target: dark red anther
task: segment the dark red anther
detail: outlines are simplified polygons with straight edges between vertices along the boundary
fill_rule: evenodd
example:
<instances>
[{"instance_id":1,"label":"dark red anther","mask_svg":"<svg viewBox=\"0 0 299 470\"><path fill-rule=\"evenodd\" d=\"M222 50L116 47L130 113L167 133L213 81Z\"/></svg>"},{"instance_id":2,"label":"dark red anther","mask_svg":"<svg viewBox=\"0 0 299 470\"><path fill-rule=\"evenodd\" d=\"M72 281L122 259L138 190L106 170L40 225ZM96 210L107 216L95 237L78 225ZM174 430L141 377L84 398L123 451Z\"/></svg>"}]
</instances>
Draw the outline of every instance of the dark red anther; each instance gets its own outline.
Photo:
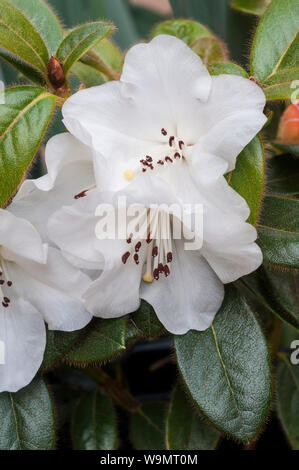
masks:
<instances>
[{"instance_id":1,"label":"dark red anther","mask_svg":"<svg viewBox=\"0 0 299 470\"><path fill-rule=\"evenodd\" d=\"M152 241L150 232L147 237L147 241L146 239L147 244L150 244Z\"/></svg>"},{"instance_id":2,"label":"dark red anther","mask_svg":"<svg viewBox=\"0 0 299 470\"><path fill-rule=\"evenodd\" d=\"M154 274L154 279L157 280L159 280L159 272L157 268L154 270L153 276Z\"/></svg>"},{"instance_id":3,"label":"dark red anther","mask_svg":"<svg viewBox=\"0 0 299 470\"><path fill-rule=\"evenodd\" d=\"M184 145L185 145L183 141L181 141L183 140L179 141L179 146L181 150L183 149Z\"/></svg>"},{"instance_id":4,"label":"dark red anther","mask_svg":"<svg viewBox=\"0 0 299 470\"><path fill-rule=\"evenodd\" d=\"M166 156L165 159L166 162L173 163L173 160L168 156Z\"/></svg>"},{"instance_id":5,"label":"dark red anther","mask_svg":"<svg viewBox=\"0 0 299 470\"><path fill-rule=\"evenodd\" d=\"M13 285L12 281L8 281L7 283L8 287L11 287Z\"/></svg>"},{"instance_id":6,"label":"dark red anther","mask_svg":"<svg viewBox=\"0 0 299 470\"><path fill-rule=\"evenodd\" d=\"M155 246L152 251L152 257L154 257L154 258L158 256L158 248L159 247Z\"/></svg>"},{"instance_id":7,"label":"dark red anther","mask_svg":"<svg viewBox=\"0 0 299 470\"><path fill-rule=\"evenodd\" d=\"M87 190L85 190L80 193L74 196L74 199L78 200L79 199L85 197L86 197Z\"/></svg>"},{"instance_id":8,"label":"dark red anther","mask_svg":"<svg viewBox=\"0 0 299 470\"><path fill-rule=\"evenodd\" d=\"M164 267L164 271L165 277L168 277L170 274L170 270L168 266L166 264Z\"/></svg>"},{"instance_id":9,"label":"dark red anther","mask_svg":"<svg viewBox=\"0 0 299 470\"><path fill-rule=\"evenodd\" d=\"M4 280L0 280L0 285L4 285L5 281Z\"/></svg>"},{"instance_id":10,"label":"dark red anther","mask_svg":"<svg viewBox=\"0 0 299 470\"><path fill-rule=\"evenodd\" d=\"M146 156L147 163L148 162L152 163L151 162L153 161L152 157L148 156Z\"/></svg>"},{"instance_id":11,"label":"dark red anther","mask_svg":"<svg viewBox=\"0 0 299 470\"><path fill-rule=\"evenodd\" d=\"M147 163L143 158L141 161L140 159L140 163L144 165L147 165Z\"/></svg>"},{"instance_id":12,"label":"dark red anther","mask_svg":"<svg viewBox=\"0 0 299 470\"><path fill-rule=\"evenodd\" d=\"M166 136L167 135L167 131L163 128L162 128L161 132L163 136Z\"/></svg>"},{"instance_id":13,"label":"dark red anther","mask_svg":"<svg viewBox=\"0 0 299 470\"><path fill-rule=\"evenodd\" d=\"M138 242L135 247L135 252L138 253L140 249L142 244L140 243L142 242Z\"/></svg>"},{"instance_id":14,"label":"dark red anther","mask_svg":"<svg viewBox=\"0 0 299 470\"><path fill-rule=\"evenodd\" d=\"M4 302L2 302L2 306L6 308L9 307L9 304L8 304Z\"/></svg>"},{"instance_id":15,"label":"dark red anther","mask_svg":"<svg viewBox=\"0 0 299 470\"><path fill-rule=\"evenodd\" d=\"M134 260L137 266L139 263L139 257L137 253L134 255Z\"/></svg>"},{"instance_id":16,"label":"dark red anther","mask_svg":"<svg viewBox=\"0 0 299 470\"><path fill-rule=\"evenodd\" d=\"M171 136L169 140L169 145L171 148L174 142L175 138L174 136Z\"/></svg>"},{"instance_id":17,"label":"dark red anther","mask_svg":"<svg viewBox=\"0 0 299 470\"><path fill-rule=\"evenodd\" d=\"M0 276L2 276L2 274L4 273L0 272Z\"/></svg>"},{"instance_id":18,"label":"dark red anther","mask_svg":"<svg viewBox=\"0 0 299 470\"><path fill-rule=\"evenodd\" d=\"M159 263L158 268L159 273L163 273L164 269L164 267L162 263Z\"/></svg>"},{"instance_id":19,"label":"dark red anther","mask_svg":"<svg viewBox=\"0 0 299 470\"><path fill-rule=\"evenodd\" d=\"M174 155L175 160L176 159L180 159L181 157L181 156L177 151Z\"/></svg>"},{"instance_id":20,"label":"dark red anther","mask_svg":"<svg viewBox=\"0 0 299 470\"><path fill-rule=\"evenodd\" d=\"M123 264L126 264L127 261L130 256L130 252L126 252L122 257L122 260Z\"/></svg>"},{"instance_id":21,"label":"dark red anther","mask_svg":"<svg viewBox=\"0 0 299 470\"><path fill-rule=\"evenodd\" d=\"M3 300L6 304L9 304L10 303L10 299L8 297L4 297Z\"/></svg>"},{"instance_id":22,"label":"dark red anther","mask_svg":"<svg viewBox=\"0 0 299 470\"><path fill-rule=\"evenodd\" d=\"M132 243L132 239L130 236L127 240L127 243L130 244Z\"/></svg>"},{"instance_id":23,"label":"dark red anther","mask_svg":"<svg viewBox=\"0 0 299 470\"><path fill-rule=\"evenodd\" d=\"M170 263L172 262L173 258L173 256L171 252L170 251L167 255L167 262Z\"/></svg>"},{"instance_id":24,"label":"dark red anther","mask_svg":"<svg viewBox=\"0 0 299 470\"><path fill-rule=\"evenodd\" d=\"M142 170L143 174L144 173L147 171L144 167Z\"/></svg>"},{"instance_id":25,"label":"dark red anther","mask_svg":"<svg viewBox=\"0 0 299 470\"><path fill-rule=\"evenodd\" d=\"M163 166L164 164L165 163L161 160L160 160L156 163Z\"/></svg>"}]
</instances>

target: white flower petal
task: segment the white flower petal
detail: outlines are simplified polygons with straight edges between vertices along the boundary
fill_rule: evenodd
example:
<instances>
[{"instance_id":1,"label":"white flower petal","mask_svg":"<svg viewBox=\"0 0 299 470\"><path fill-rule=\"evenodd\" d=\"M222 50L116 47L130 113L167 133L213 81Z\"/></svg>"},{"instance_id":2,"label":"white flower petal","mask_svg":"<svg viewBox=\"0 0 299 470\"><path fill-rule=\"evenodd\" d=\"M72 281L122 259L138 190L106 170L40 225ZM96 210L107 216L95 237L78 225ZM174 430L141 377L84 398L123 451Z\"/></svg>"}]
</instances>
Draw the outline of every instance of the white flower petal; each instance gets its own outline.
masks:
<instances>
[{"instance_id":1,"label":"white flower petal","mask_svg":"<svg viewBox=\"0 0 299 470\"><path fill-rule=\"evenodd\" d=\"M212 77L212 91L208 102L201 104L201 118L197 128L201 130L198 135L196 147L200 158L200 152L206 152L211 153L226 160L229 164L228 171L234 170L236 158L244 148L255 136L263 127L267 119L263 112L266 103L266 99L262 89L253 82L245 78L232 75L220 75L216 77Z\"/></svg>"},{"instance_id":2,"label":"white flower petal","mask_svg":"<svg viewBox=\"0 0 299 470\"><path fill-rule=\"evenodd\" d=\"M0 365L0 392L16 392L30 383L38 371L43 359L46 342L46 332L43 318L31 304L22 299L12 299L9 309L4 309L0 303L0 339L4 344L5 364Z\"/></svg>"},{"instance_id":3,"label":"white flower petal","mask_svg":"<svg viewBox=\"0 0 299 470\"><path fill-rule=\"evenodd\" d=\"M211 324L222 303L224 296L224 290L223 285L205 260L201 257L199 253L194 251L185 251L183 241L176 241L173 256L173 261L170 265L170 274L168 278L161 276L159 280L149 284L143 283L141 290L141 297L152 305L155 310L158 317L167 330L174 334L184 334L191 329L202 331L208 328Z\"/></svg>"},{"instance_id":4,"label":"white flower petal","mask_svg":"<svg viewBox=\"0 0 299 470\"><path fill-rule=\"evenodd\" d=\"M91 315L87 312L82 300L82 296L90 284L90 279L84 274L70 264L61 254L57 249L50 248L47 264L43 265L31 262L17 257L8 264L15 288L20 296L30 301L34 306L42 315L49 326L49 330L72 331L83 328L91 319Z\"/></svg>"},{"instance_id":5,"label":"white flower petal","mask_svg":"<svg viewBox=\"0 0 299 470\"><path fill-rule=\"evenodd\" d=\"M27 220L15 216L7 210L0 209L0 243L2 256L5 256L5 250L8 250L16 254L35 261L39 263L45 263L47 258L47 246L43 244L39 234L35 228Z\"/></svg>"},{"instance_id":6,"label":"white flower petal","mask_svg":"<svg viewBox=\"0 0 299 470\"><path fill-rule=\"evenodd\" d=\"M26 218L37 228L44 240L47 240L47 234L46 230L48 218L63 205L74 203L74 196L84 190L95 184L92 155L89 149L69 134L65 133L53 137L48 143L46 149L46 158L49 173L46 175L36 180L26 180L17 196L9 207L10 211L17 216Z\"/></svg>"}]
</instances>

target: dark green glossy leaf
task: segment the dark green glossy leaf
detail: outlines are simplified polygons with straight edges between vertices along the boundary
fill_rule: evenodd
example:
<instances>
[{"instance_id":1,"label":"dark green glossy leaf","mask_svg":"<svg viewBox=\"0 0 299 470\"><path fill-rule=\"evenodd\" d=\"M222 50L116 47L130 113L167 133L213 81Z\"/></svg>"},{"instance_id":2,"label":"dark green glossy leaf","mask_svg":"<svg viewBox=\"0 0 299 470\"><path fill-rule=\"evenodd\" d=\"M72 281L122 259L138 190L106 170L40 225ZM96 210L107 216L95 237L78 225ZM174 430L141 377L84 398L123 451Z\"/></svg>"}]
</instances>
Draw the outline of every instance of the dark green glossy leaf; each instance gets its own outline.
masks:
<instances>
[{"instance_id":1,"label":"dark green glossy leaf","mask_svg":"<svg viewBox=\"0 0 299 470\"><path fill-rule=\"evenodd\" d=\"M245 78L249 78L248 74L243 68L236 64L232 62L218 62L209 66L209 71L211 75L230 74L232 74L240 76Z\"/></svg>"},{"instance_id":2,"label":"dark green glossy leaf","mask_svg":"<svg viewBox=\"0 0 299 470\"><path fill-rule=\"evenodd\" d=\"M279 417L288 440L291 446L295 450L299 450L299 365L292 365L285 355L281 355L277 371L277 408Z\"/></svg>"},{"instance_id":3,"label":"dark green glossy leaf","mask_svg":"<svg viewBox=\"0 0 299 470\"><path fill-rule=\"evenodd\" d=\"M258 80L261 83L273 76L279 71L288 67L298 67L298 35L299 13L299 5L298 0L273 0L261 20L255 34L251 55L251 74L255 76Z\"/></svg>"},{"instance_id":4,"label":"dark green glossy leaf","mask_svg":"<svg viewBox=\"0 0 299 470\"><path fill-rule=\"evenodd\" d=\"M240 11L247 13L258 15L262 15L270 4L271 0L233 0L232 3L232 7Z\"/></svg>"},{"instance_id":5,"label":"dark green glossy leaf","mask_svg":"<svg viewBox=\"0 0 299 470\"><path fill-rule=\"evenodd\" d=\"M125 345L126 325L124 317L118 319L104 320L94 319L83 331L78 341L66 356L65 359L69 362L79 365L101 362L111 358L116 354L126 349Z\"/></svg>"},{"instance_id":6,"label":"dark green glossy leaf","mask_svg":"<svg viewBox=\"0 0 299 470\"><path fill-rule=\"evenodd\" d=\"M285 197L273 196L266 196L263 201L262 208L257 227L259 232L258 243L263 251L264 261L270 264L288 268L294 268L299 269L299 201Z\"/></svg>"},{"instance_id":7,"label":"dark green glossy leaf","mask_svg":"<svg viewBox=\"0 0 299 470\"><path fill-rule=\"evenodd\" d=\"M297 63L297 66L292 68L293 67L286 68L279 70L273 75L264 81L262 85L264 93L265 93L267 100L277 100L292 99L293 95L297 93L293 85L298 79L299 73L299 68Z\"/></svg>"},{"instance_id":8,"label":"dark green glossy leaf","mask_svg":"<svg viewBox=\"0 0 299 470\"><path fill-rule=\"evenodd\" d=\"M43 138L54 112L56 101L56 97L37 87L24 86L7 89L5 93L5 104L0 106L0 180L5 181L5 185L1 185L0 190L0 207L6 204L17 189L33 159Z\"/></svg>"},{"instance_id":9,"label":"dark green glossy leaf","mask_svg":"<svg viewBox=\"0 0 299 470\"><path fill-rule=\"evenodd\" d=\"M166 441L168 450L214 450L219 440L219 433L205 423L201 417L197 413L194 408L188 400L185 393L178 384L173 391L167 417L166 426Z\"/></svg>"},{"instance_id":10,"label":"dark green glossy leaf","mask_svg":"<svg viewBox=\"0 0 299 470\"><path fill-rule=\"evenodd\" d=\"M0 45L30 64L35 67L43 73L45 72L49 56L47 48L41 36L35 27L25 16L22 12L11 3L5 0L0 0L0 9L1 13L0 22Z\"/></svg>"},{"instance_id":11,"label":"dark green glossy leaf","mask_svg":"<svg viewBox=\"0 0 299 470\"><path fill-rule=\"evenodd\" d=\"M30 385L16 393L4 393L0 394L0 420L1 424L0 441L0 450L49 450L53 449L55 441L55 426L54 413L50 396L47 388L43 380L37 376Z\"/></svg>"},{"instance_id":12,"label":"dark green glossy leaf","mask_svg":"<svg viewBox=\"0 0 299 470\"><path fill-rule=\"evenodd\" d=\"M163 403L150 403L152 404L147 404L138 409L136 413L132 416L130 424L130 437L136 450L165 450L165 427L166 405Z\"/></svg>"},{"instance_id":13,"label":"dark green glossy leaf","mask_svg":"<svg viewBox=\"0 0 299 470\"><path fill-rule=\"evenodd\" d=\"M150 339L153 339L160 335L164 330L163 326L158 319L153 308L146 301L142 300L139 310L134 313L130 316L131 320L141 335L142 335Z\"/></svg>"},{"instance_id":14,"label":"dark green glossy leaf","mask_svg":"<svg viewBox=\"0 0 299 470\"><path fill-rule=\"evenodd\" d=\"M73 416L72 427L72 438L75 450L117 450L117 435L116 416L112 402L105 393L99 390L96 390L84 396L78 405Z\"/></svg>"},{"instance_id":15,"label":"dark green glossy leaf","mask_svg":"<svg viewBox=\"0 0 299 470\"><path fill-rule=\"evenodd\" d=\"M43 0L10 0L28 19L35 27L38 31L43 39L47 47L50 54L55 54L58 46L63 39L63 29L57 16L47 3Z\"/></svg>"},{"instance_id":16,"label":"dark green glossy leaf","mask_svg":"<svg viewBox=\"0 0 299 470\"><path fill-rule=\"evenodd\" d=\"M269 356L265 339L258 323L251 310L234 287L230 286L226 289L226 296L224 302L211 327L203 332L192 331L183 336L175 336L175 347L178 365L185 383L194 401L206 417L221 431L241 441L249 442L257 435L265 420L269 409L271 398L271 377Z\"/></svg>"},{"instance_id":17,"label":"dark green glossy leaf","mask_svg":"<svg viewBox=\"0 0 299 470\"><path fill-rule=\"evenodd\" d=\"M47 330L47 342L43 362L41 366L41 370L44 371L50 369L58 364L62 360L65 355L71 348L80 335L80 331L69 332L51 331Z\"/></svg>"},{"instance_id":18,"label":"dark green glossy leaf","mask_svg":"<svg viewBox=\"0 0 299 470\"><path fill-rule=\"evenodd\" d=\"M268 194L275 194L279 195L292 196L299 195L299 159L297 159L288 154L284 154L282 155L278 155L268 159L267 162L267 181L266 190Z\"/></svg>"},{"instance_id":19,"label":"dark green glossy leaf","mask_svg":"<svg viewBox=\"0 0 299 470\"><path fill-rule=\"evenodd\" d=\"M161 34L165 34L174 36L184 41L187 45L191 46L194 42L201 37L211 36L212 34L208 28L199 23L195 21L183 19L178 19L174 20L169 20L159 24L152 32L152 36L154 37Z\"/></svg>"},{"instance_id":20,"label":"dark green glossy leaf","mask_svg":"<svg viewBox=\"0 0 299 470\"><path fill-rule=\"evenodd\" d=\"M112 24L102 21L92 22L73 29L62 42L59 47L56 54L57 57L63 65L65 75L67 76L72 66L90 49L112 32L113 28Z\"/></svg>"},{"instance_id":21,"label":"dark green glossy leaf","mask_svg":"<svg viewBox=\"0 0 299 470\"><path fill-rule=\"evenodd\" d=\"M251 211L248 222L254 225L256 224L261 204L264 184L264 150L262 141L259 137L255 137L252 141L242 152L238 157L236 167L229 178L230 185L246 200Z\"/></svg>"}]
</instances>

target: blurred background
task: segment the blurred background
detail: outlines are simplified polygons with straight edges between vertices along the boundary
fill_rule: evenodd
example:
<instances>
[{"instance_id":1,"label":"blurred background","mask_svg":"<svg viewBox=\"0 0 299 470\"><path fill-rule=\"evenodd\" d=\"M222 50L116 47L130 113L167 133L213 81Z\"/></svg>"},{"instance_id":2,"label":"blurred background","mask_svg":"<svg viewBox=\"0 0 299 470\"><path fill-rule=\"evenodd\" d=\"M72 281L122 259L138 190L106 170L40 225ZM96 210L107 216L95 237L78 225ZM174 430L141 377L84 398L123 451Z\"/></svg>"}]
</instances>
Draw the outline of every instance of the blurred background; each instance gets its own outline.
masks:
<instances>
[{"instance_id":1,"label":"blurred background","mask_svg":"<svg viewBox=\"0 0 299 470\"><path fill-rule=\"evenodd\" d=\"M196 20L206 25L226 43L232 60L247 68L249 59L248 54L251 38L257 21L257 17L240 13L230 8L231 0L62 0L48 0L58 15L65 27L69 28L87 21L103 18L111 20L116 25L117 29L112 38L118 45L124 51L137 41L149 39L153 28L156 24L164 20L175 17L183 17ZM0 78L8 85L16 81L17 77L15 71L1 61L0 70Z\"/></svg>"}]
</instances>

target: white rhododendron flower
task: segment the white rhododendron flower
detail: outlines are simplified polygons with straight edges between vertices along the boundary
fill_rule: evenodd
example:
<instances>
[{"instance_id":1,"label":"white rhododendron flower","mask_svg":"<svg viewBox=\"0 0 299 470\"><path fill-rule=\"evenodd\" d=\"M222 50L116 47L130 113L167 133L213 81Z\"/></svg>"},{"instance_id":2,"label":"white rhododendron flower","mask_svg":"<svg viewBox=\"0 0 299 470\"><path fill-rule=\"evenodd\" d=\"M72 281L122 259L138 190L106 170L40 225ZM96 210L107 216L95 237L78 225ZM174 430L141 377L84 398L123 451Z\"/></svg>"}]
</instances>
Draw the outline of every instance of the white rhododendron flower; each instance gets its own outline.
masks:
<instances>
[{"instance_id":1,"label":"white rhododendron flower","mask_svg":"<svg viewBox=\"0 0 299 470\"><path fill-rule=\"evenodd\" d=\"M27 220L19 218L8 211L0 209L0 340L3 347L4 356L0 364L0 392L6 391L15 392L24 387L33 379L41 364L46 344L46 334L45 321L51 330L70 331L81 329L90 321L91 316L86 310L80 297L90 284L89 278L76 269L55 249L47 247L42 241L37 231Z\"/></svg>"}]
</instances>

